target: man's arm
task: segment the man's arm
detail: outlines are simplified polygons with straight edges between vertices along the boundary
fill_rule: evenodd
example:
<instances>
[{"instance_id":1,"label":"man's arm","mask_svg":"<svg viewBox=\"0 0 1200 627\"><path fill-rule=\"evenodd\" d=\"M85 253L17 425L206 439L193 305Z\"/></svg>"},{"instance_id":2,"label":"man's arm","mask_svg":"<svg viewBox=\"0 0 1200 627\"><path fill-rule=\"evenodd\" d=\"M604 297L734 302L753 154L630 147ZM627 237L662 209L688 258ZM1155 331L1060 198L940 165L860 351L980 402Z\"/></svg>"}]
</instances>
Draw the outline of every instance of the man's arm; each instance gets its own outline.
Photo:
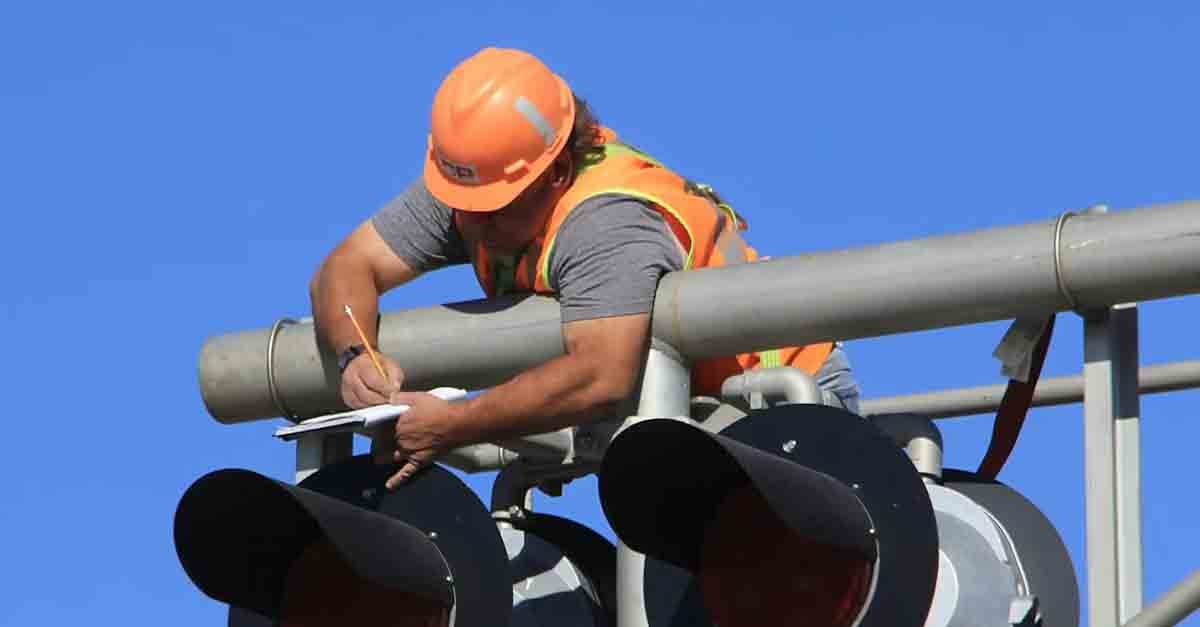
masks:
<instances>
[{"instance_id":1,"label":"man's arm","mask_svg":"<svg viewBox=\"0 0 1200 627\"><path fill-rule=\"evenodd\" d=\"M466 445L552 431L569 426L580 425L600 416L630 396L636 388L648 343L650 314L635 314L569 322L563 325L566 354L522 373L509 381L467 401L447 402L423 393L396 393L391 396L391 403L410 405L411 409L397 420L395 461L407 462L386 484L392 489L446 450Z\"/></svg>"},{"instance_id":2,"label":"man's arm","mask_svg":"<svg viewBox=\"0 0 1200 627\"><path fill-rule=\"evenodd\" d=\"M631 395L636 387L647 347L650 314L637 314L571 322L563 325L566 354L519 375L510 381L466 402L453 404L452 420L456 425L457 436L470 443L502 439L552 431L563 427L580 425L600 416Z\"/></svg>"},{"instance_id":3,"label":"man's arm","mask_svg":"<svg viewBox=\"0 0 1200 627\"><path fill-rule=\"evenodd\" d=\"M352 322L345 313L345 306L350 305L371 346L378 347L376 324L379 296L384 292L411 280L420 274L393 252L369 219L358 227L326 257L310 283L310 295L316 328L337 355L351 346L362 342ZM387 382L378 379L377 374L356 359L353 363L354 373L348 369L343 381L343 399L349 406L364 406L386 402ZM398 366L390 360L384 359L385 367L393 385L398 386L403 375ZM356 382L362 385L347 385Z\"/></svg>"},{"instance_id":4,"label":"man's arm","mask_svg":"<svg viewBox=\"0 0 1200 627\"><path fill-rule=\"evenodd\" d=\"M396 255L379 234L370 220L361 224L326 257L310 283L310 295L315 322L325 340L338 352L361 342L353 325L344 312L345 305L350 305L373 346L377 341L375 323L378 312L378 301L381 294L419 276L401 258Z\"/></svg>"}]
</instances>

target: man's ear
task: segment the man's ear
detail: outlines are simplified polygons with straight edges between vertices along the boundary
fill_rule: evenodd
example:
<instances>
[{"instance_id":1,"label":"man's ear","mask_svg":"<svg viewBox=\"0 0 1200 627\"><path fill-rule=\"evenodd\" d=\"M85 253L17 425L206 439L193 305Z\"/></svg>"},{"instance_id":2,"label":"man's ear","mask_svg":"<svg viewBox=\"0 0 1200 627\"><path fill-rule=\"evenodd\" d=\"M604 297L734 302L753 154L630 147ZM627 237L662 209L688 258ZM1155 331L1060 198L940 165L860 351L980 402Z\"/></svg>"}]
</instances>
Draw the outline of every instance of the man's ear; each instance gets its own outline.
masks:
<instances>
[{"instance_id":1,"label":"man's ear","mask_svg":"<svg viewBox=\"0 0 1200 627\"><path fill-rule=\"evenodd\" d=\"M570 150L564 149L561 154L557 157L552 165L553 171L551 182L555 187L560 187L570 183L573 173L573 159Z\"/></svg>"}]
</instances>

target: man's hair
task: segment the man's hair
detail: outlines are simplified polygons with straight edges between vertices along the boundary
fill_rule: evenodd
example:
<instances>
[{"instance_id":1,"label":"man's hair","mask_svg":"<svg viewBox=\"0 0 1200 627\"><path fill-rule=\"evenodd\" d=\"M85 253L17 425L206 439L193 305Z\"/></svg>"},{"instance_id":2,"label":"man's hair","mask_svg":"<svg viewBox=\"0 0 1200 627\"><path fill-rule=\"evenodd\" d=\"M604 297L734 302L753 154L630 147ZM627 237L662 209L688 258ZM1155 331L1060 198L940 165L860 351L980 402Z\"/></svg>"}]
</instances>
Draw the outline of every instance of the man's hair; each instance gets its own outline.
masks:
<instances>
[{"instance_id":1,"label":"man's hair","mask_svg":"<svg viewBox=\"0 0 1200 627\"><path fill-rule=\"evenodd\" d=\"M575 114L573 126L567 142L567 147L571 152L576 168L597 160L603 153L600 127L600 123L586 100L575 95Z\"/></svg>"}]
</instances>

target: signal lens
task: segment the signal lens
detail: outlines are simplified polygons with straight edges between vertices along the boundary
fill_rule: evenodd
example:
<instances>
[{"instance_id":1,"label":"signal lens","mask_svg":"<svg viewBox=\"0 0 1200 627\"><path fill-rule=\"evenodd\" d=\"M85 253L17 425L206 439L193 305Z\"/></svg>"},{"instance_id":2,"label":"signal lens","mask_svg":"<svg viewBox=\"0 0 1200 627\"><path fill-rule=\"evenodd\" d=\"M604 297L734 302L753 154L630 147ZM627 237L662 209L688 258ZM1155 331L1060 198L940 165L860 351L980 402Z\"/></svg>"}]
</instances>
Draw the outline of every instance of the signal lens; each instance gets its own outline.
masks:
<instances>
[{"instance_id":1,"label":"signal lens","mask_svg":"<svg viewBox=\"0 0 1200 627\"><path fill-rule=\"evenodd\" d=\"M698 578L705 605L713 622L722 627L762 627L772 625L827 627L849 627L866 604L874 564L854 551L831 546L802 537L792 530L777 516L754 488L748 484L730 493L718 508L715 518L706 531L701 551Z\"/></svg>"},{"instance_id":2,"label":"signal lens","mask_svg":"<svg viewBox=\"0 0 1200 627\"><path fill-rule=\"evenodd\" d=\"M280 619L280 627L327 627L353 625L385 625L401 627L447 627L449 611L440 604L420 596L379 586L358 576L340 556L328 540L323 539L310 544L290 568L285 584Z\"/></svg>"}]
</instances>

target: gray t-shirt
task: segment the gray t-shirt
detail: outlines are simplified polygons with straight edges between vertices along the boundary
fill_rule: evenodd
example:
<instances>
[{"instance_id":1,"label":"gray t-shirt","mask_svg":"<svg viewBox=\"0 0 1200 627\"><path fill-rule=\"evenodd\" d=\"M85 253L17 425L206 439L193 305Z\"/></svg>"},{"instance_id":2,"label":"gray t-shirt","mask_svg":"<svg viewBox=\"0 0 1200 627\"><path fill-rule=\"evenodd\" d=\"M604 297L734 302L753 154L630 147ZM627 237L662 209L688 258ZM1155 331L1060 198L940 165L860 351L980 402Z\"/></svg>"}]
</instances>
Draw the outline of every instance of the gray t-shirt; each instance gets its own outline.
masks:
<instances>
[{"instance_id":1,"label":"gray t-shirt","mask_svg":"<svg viewBox=\"0 0 1200 627\"><path fill-rule=\"evenodd\" d=\"M651 312L658 281L664 273L683 268L684 253L660 213L638 199L619 195L604 195L588 199L575 208L560 227L549 264L549 280L559 299L563 322ZM376 229L397 255L416 271L423 272L450 265L470 262L465 245L453 222L453 210L434 198L422 181L418 180L371 218Z\"/></svg>"}]
</instances>

